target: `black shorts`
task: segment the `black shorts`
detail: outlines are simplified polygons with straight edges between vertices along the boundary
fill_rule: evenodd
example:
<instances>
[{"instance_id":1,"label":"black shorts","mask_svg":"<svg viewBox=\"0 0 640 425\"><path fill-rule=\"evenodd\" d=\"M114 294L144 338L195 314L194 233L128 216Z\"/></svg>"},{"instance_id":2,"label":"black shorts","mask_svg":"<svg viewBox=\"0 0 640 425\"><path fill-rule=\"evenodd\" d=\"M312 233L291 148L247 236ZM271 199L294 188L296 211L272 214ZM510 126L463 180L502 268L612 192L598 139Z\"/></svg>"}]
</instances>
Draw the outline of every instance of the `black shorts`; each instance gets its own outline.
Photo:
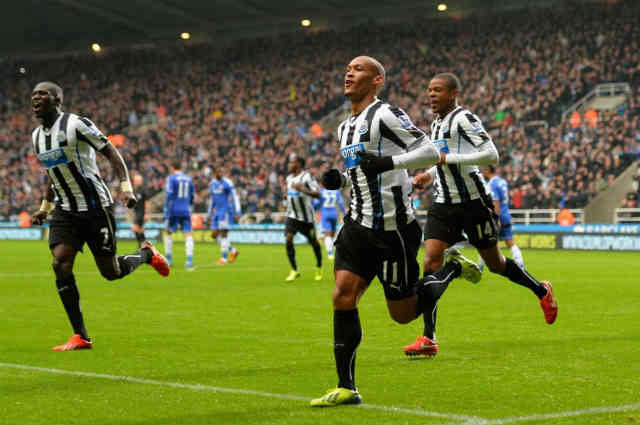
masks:
<instances>
[{"instance_id":1,"label":"black shorts","mask_svg":"<svg viewBox=\"0 0 640 425\"><path fill-rule=\"evenodd\" d=\"M398 231L376 231L356 223L347 216L335 242L336 252L334 270L348 270L364 278L368 284L376 275L383 285L385 296L388 300L401 300L414 295L414 285L419 277L419 265L416 258L422 241L422 232L419 225L415 220Z\"/></svg>"},{"instance_id":2,"label":"black shorts","mask_svg":"<svg viewBox=\"0 0 640 425\"><path fill-rule=\"evenodd\" d=\"M140 227L143 227L144 225L144 212L139 213L137 212L136 211L134 218L133 223Z\"/></svg>"},{"instance_id":3,"label":"black shorts","mask_svg":"<svg viewBox=\"0 0 640 425\"><path fill-rule=\"evenodd\" d=\"M116 246L115 221L112 208L108 208L94 211L82 212L70 212L57 208L53 212L50 220L49 243L50 249L61 243L73 246L77 251L81 251L86 241L94 256L112 256L116 254Z\"/></svg>"},{"instance_id":4,"label":"black shorts","mask_svg":"<svg viewBox=\"0 0 640 425\"><path fill-rule=\"evenodd\" d=\"M314 223L309 223L290 218L287 218L285 222L285 233L291 233L295 235L297 233L301 233L309 240L316 239L316 231Z\"/></svg>"},{"instance_id":5,"label":"black shorts","mask_svg":"<svg viewBox=\"0 0 640 425\"><path fill-rule=\"evenodd\" d=\"M437 239L453 245L464 240L463 230L472 245L479 249L491 248L496 245L498 240L497 223L498 218L493 209L485 205L482 200L478 199L467 202L456 204L448 204L434 203L428 211L425 229L425 239Z\"/></svg>"}]
</instances>

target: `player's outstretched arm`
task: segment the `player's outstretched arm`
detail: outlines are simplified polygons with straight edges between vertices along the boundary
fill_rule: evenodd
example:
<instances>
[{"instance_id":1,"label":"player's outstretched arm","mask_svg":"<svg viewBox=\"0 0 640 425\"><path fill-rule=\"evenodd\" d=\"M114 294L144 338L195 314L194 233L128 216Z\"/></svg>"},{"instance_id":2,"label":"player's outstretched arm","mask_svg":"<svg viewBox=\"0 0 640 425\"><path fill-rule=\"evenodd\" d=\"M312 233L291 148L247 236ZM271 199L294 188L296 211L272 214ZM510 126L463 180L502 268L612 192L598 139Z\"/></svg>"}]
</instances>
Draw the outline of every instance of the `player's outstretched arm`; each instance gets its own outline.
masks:
<instances>
[{"instance_id":1,"label":"player's outstretched arm","mask_svg":"<svg viewBox=\"0 0 640 425\"><path fill-rule=\"evenodd\" d=\"M106 157L107 157L117 176L120 182L120 201L128 208L133 208L136 203L136 199L133 193L133 189L130 181L127 167L122 157L119 152L111 143L107 143L104 148L99 151L101 153Z\"/></svg>"},{"instance_id":2,"label":"player's outstretched arm","mask_svg":"<svg viewBox=\"0 0 640 425\"><path fill-rule=\"evenodd\" d=\"M379 157L369 153L358 153L361 159L360 166L365 173L377 174L394 169L406 169L421 168L438 164L441 160L441 156L436 146L425 138L420 143L417 148L405 153L393 156L383 156Z\"/></svg>"},{"instance_id":3,"label":"player's outstretched arm","mask_svg":"<svg viewBox=\"0 0 640 425\"><path fill-rule=\"evenodd\" d=\"M437 147L431 143L425 133L414 125L408 115L401 109L391 107L382 111L380 117L380 131L382 136L392 140L398 145L404 148L405 153L392 156L378 156L368 153L361 154L360 168L367 174L377 174L394 169L403 169L422 168L437 164L441 159Z\"/></svg>"},{"instance_id":4,"label":"player's outstretched arm","mask_svg":"<svg viewBox=\"0 0 640 425\"><path fill-rule=\"evenodd\" d=\"M477 166L496 165L499 161L499 155L497 150L492 141L488 141L477 147L479 148L476 152L468 153L444 154L446 155L443 163L450 164L477 165Z\"/></svg>"},{"instance_id":5,"label":"player's outstretched arm","mask_svg":"<svg viewBox=\"0 0 640 425\"><path fill-rule=\"evenodd\" d=\"M464 153L447 153L443 163L448 164L475 165L479 166L494 165L498 164L499 160L499 154L491 138L482 125L481 121L474 114L460 114L457 129L459 135L468 143L472 145L476 148L476 152Z\"/></svg>"},{"instance_id":6,"label":"player's outstretched arm","mask_svg":"<svg viewBox=\"0 0 640 425\"><path fill-rule=\"evenodd\" d=\"M46 181L46 185L44 190L45 194L44 199L43 199L39 210L33 214L32 213L31 220L32 224L37 225L42 225L46 220L48 213L53 210L54 206L53 199L54 201L54 195L51 178L47 174Z\"/></svg>"}]
</instances>

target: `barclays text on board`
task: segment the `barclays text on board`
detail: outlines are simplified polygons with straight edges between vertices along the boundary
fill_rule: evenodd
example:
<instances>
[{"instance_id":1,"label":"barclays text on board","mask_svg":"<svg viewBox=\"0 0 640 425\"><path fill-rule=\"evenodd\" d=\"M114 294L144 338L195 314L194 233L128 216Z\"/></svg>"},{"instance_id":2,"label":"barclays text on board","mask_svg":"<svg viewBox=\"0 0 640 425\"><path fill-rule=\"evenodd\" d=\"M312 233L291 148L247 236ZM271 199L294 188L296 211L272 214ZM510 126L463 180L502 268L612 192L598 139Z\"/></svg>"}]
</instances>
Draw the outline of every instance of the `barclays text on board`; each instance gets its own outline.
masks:
<instances>
[{"instance_id":1,"label":"barclays text on board","mask_svg":"<svg viewBox=\"0 0 640 425\"><path fill-rule=\"evenodd\" d=\"M0 239L5 240L38 240L42 239L42 228L27 228L11 227L9 228L0 228Z\"/></svg>"},{"instance_id":2,"label":"barclays text on board","mask_svg":"<svg viewBox=\"0 0 640 425\"><path fill-rule=\"evenodd\" d=\"M561 244L561 249L592 250L632 251L640 251L640 235L595 234L573 234L571 235L562 235Z\"/></svg>"}]
</instances>

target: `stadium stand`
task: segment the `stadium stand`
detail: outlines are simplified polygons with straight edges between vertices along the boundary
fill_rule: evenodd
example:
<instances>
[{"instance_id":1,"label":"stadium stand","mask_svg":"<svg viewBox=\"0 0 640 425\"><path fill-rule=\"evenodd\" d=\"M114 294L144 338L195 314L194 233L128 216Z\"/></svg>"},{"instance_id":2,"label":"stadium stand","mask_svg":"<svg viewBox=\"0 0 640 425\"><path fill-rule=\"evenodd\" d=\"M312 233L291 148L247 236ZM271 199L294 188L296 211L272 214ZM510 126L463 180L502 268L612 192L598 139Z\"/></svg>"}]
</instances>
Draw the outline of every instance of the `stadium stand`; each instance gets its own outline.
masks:
<instances>
[{"instance_id":1,"label":"stadium stand","mask_svg":"<svg viewBox=\"0 0 640 425\"><path fill-rule=\"evenodd\" d=\"M342 105L342 70L351 57L364 53L378 57L387 67L388 81L381 97L404 108L420 127L427 129L432 118L425 87L431 75L443 71L454 71L463 81L462 103L482 118L501 152L502 175L510 182L513 208L582 207L640 155L640 31L635 18L640 15L640 3L630 1L584 7L569 3L563 6L457 19L440 19L389 26L372 24L341 32L285 35L274 38L237 41L227 45L199 44L161 48L121 50L102 55L81 55L5 63L0 72L0 216L9 218L36 208L42 195L42 174L32 172L36 165L29 139L35 120L31 120L29 94L36 81L54 80L64 87L66 108L89 117L116 142L131 168L142 173L150 186L159 192L167 175L168 158L183 157L201 195L197 200L196 211L205 211L205 192L213 167L226 166L234 180L246 213L283 210L281 199L287 163L292 154L308 155L312 172L317 175L332 163L340 162L331 129L321 127L321 118ZM561 121L562 113L595 85L604 82L627 82L632 91L613 115L599 115L595 127L588 118L573 126L570 120ZM428 196L421 195L422 206L429 202Z\"/></svg>"}]
</instances>

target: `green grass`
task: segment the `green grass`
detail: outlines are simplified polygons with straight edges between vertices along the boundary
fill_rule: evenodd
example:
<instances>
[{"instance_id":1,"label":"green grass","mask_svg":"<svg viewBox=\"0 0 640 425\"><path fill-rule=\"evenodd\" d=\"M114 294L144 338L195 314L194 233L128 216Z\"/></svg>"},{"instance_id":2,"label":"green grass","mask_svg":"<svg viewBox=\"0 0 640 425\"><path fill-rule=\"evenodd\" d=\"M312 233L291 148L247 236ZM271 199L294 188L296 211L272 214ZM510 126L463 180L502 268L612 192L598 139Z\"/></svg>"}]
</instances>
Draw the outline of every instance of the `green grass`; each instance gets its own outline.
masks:
<instances>
[{"instance_id":1,"label":"green grass","mask_svg":"<svg viewBox=\"0 0 640 425\"><path fill-rule=\"evenodd\" d=\"M421 333L422 319L406 326L395 324L388 316L381 287L375 282L359 303L364 336L358 352L357 384L367 406L311 410L307 401L337 384L333 360L331 295L333 287L330 266L325 264L325 281L314 282L311 250L307 245L296 248L303 277L292 284L283 283L288 270L284 246L240 246L241 253L234 265L214 267L218 246L196 245L196 272L183 271L183 244L174 248L177 265L168 279L161 278L145 265L123 281L107 282L98 275L90 253L79 255L75 269L87 325L95 344L93 350L58 353L49 350L72 334L56 291L46 242L0 242L0 423L284 423L299 424L408 423L465 423L465 415L499 423L640 423L640 279L638 275L638 254L597 252L524 251L528 269L533 275L553 281L561 312L553 327L546 324L536 298L527 290L488 273L476 287L463 281L454 281L440 303L438 335L441 351L435 359L408 360L400 349ZM298 396L301 400L255 395L249 391ZM567 416L562 412L605 407L600 411ZM62 374L58 371L104 374L111 377ZM134 244L120 243L120 252L132 252ZM43 368L47 370L11 368L8 364ZM249 392L217 391L213 388L245 390ZM133 382L114 377L137 377ZM631 405L619 412L612 408Z\"/></svg>"}]
</instances>

